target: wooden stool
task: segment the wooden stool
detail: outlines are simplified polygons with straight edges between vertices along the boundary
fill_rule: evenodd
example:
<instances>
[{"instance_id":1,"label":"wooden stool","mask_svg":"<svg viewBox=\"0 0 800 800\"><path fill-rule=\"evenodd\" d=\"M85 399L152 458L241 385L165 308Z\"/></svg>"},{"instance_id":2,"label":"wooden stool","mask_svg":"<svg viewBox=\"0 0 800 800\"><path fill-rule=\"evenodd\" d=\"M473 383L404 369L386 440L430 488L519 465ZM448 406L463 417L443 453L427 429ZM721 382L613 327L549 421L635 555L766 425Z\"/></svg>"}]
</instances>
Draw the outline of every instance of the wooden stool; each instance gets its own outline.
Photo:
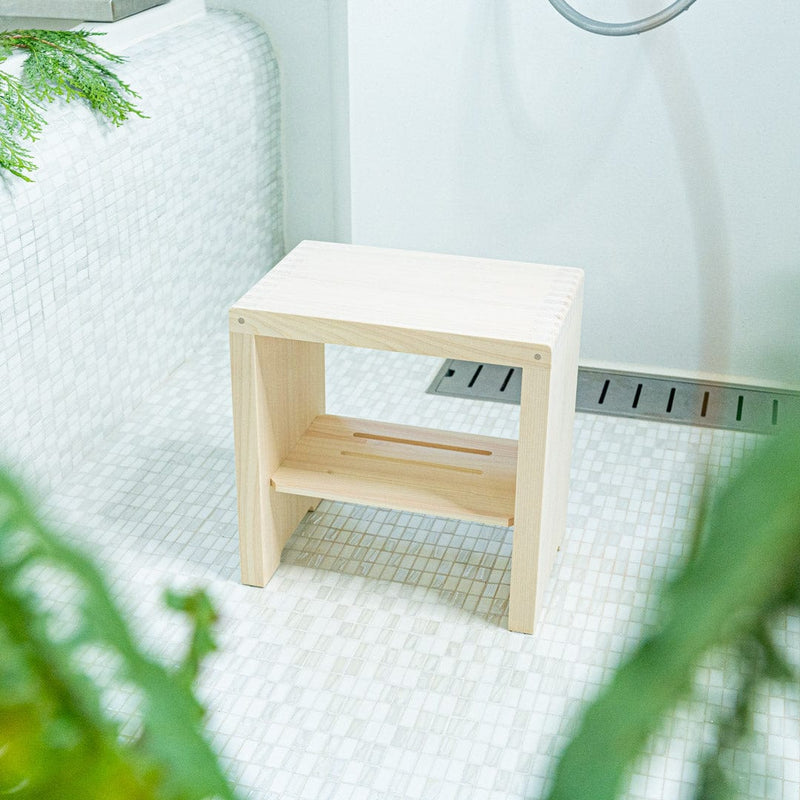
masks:
<instances>
[{"instance_id":1,"label":"wooden stool","mask_svg":"<svg viewBox=\"0 0 800 800\"><path fill-rule=\"evenodd\" d=\"M508 626L511 630L532 633L553 560L565 527L580 329L583 274L579 269L304 241L257 283L230 311L232 383L242 583L264 586L278 566L282 549L304 514L322 498L514 527ZM523 369L519 442L325 415L324 343L329 343L502 364Z\"/></svg>"}]
</instances>

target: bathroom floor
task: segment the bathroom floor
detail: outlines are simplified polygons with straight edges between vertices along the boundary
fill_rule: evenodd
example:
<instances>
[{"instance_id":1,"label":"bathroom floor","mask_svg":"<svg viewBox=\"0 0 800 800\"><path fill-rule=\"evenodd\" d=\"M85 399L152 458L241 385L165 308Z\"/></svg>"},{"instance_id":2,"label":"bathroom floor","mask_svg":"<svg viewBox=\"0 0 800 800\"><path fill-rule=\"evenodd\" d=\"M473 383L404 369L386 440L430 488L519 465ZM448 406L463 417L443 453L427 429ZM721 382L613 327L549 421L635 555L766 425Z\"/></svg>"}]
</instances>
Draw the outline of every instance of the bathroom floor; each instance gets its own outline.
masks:
<instances>
[{"instance_id":1,"label":"bathroom floor","mask_svg":"<svg viewBox=\"0 0 800 800\"><path fill-rule=\"evenodd\" d=\"M287 545L280 568L264 590L240 585L227 351L221 337L177 370L97 453L48 499L48 512L105 564L110 582L152 651L167 660L182 650L186 630L160 603L164 587L206 585L219 606L219 651L206 664L199 691L209 710L208 729L243 797L261 800L388 798L540 798L584 701L592 697L653 618L658 588L684 553L705 474L720 475L755 439L751 435L583 414L577 414L567 529L546 596L546 608L535 636L506 631L511 530L325 501L303 521ZM442 362L417 356L328 347L328 412L509 437L516 436L517 407L425 395L426 388ZM694 701L676 710L631 778L627 798L691 798L697 750L710 741L711 721L730 698L734 677L724 652L708 657L698 677ZM800 694L772 688L759 699L753 748L741 754L744 797L795 798L800 794ZM798 619L788 619L781 635L797 642Z\"/></svg>"}]
</instances>

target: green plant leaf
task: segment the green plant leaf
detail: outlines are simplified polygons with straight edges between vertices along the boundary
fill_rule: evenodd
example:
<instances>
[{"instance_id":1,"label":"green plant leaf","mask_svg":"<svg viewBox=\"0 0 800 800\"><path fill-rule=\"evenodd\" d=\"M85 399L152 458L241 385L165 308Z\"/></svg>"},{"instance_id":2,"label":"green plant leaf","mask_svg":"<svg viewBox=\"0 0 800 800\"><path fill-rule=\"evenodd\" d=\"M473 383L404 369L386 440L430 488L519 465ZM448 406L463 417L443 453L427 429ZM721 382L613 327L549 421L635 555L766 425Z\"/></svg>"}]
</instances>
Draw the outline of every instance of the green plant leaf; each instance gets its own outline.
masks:
<instances>
[{"instance_id":1,"label":"green plant leaf","mask_svg":"<svg viewBox=\"0 0 800 800\"><path fill-rule=\"evenodd\" d=\"M0 724L0 794L11 791L18 800L204 800L211 798L234 800L234 794L200 728L203 712L190 687L203 657L214 646L209 627L216 616L207 597L199 591L174 604L189 613L194 625L186 666L177 674L145 655L111 596L100 572L89 559L60 540L36 517L28 501L7 473L0 471ZM116 657L116 681L137 687L143 697L141 731L134 739L122 737L118 723L107 714L99 691L82 668L79 651L89 643ZM54 639L48 623L52 621L37 599L36 582L48 568L70 579L76 591L79 624L74 635Z\"/></svg>"},{"instance_id":2,"label":"green plant leaf","mask_svg":"<svg viewBox=\"0 0 800 800\"><path fill-rule=\"evenodd\" d=\"M0 64L15 50L27 53L20 80L0 70L0 167L27 181L31 180L30 174L36 167L24 142L38 139L44 127L43 105L59 98L69 101L79 99L114 125L120 125L132 115L144 117L133 101L139 96L106 65L121 63L124 59L100 47L92 38L103 34L81 31L53 31L32 29L26 30L0 31Z\"/></svg>"},{"instance_id":3,"label":"green plant leaf","mask_svg":"<svg viewBox=\"0 0 800 800\"><path fill-rule=\"evenodd\" d=\"M734 643L743 649L746 676L730 718L721 725L717 751L706 759L700 788L710 797L729 797L734 785L721 766L720 755L747 733L750 716L750 700L760 679L791 676L791 671L766 634L775 616L798 602L800 583L800 430L791 430L766 440L705 508L692 555L667 590L656 629L617 670L610 683L585 711L579 728L561 756L548 797L552 800L613 800L621 788L628 770L659 726L665 714L688 695L699 660L709 649Z\"/></svg>"},{"instance_id":4,"label":"green plant leaf","mask_svg":"<svg viewBox=\"0 0 800 800\"><path fill-rule=\"evenodd\" d=\"M11 75L0 71L0 155L0 167L25 180L30 180L28 173L36 168L30 153L20 141L33 141L38 138L45 124L40 105L30 97L20 81Z\"/></svg>"},{"instance_id":5,"label":"green plant leaf","mask_svg":"<svg viewBox=\"0 0 800 800\"><path fill-rule=\"evenodd\" d=\"M97 35L84 31L58 31L31 30L10 32L15 46L30 53L23 67L23 81L35 97L44 101L51 101L61 96L68 102L77 98L83 99L91 108L118 126L132 114L143 116L136 108L131 99L139 96L102 62L121 63L124 59L99 47L90 37Z\"/></svg>"}]
</instances>

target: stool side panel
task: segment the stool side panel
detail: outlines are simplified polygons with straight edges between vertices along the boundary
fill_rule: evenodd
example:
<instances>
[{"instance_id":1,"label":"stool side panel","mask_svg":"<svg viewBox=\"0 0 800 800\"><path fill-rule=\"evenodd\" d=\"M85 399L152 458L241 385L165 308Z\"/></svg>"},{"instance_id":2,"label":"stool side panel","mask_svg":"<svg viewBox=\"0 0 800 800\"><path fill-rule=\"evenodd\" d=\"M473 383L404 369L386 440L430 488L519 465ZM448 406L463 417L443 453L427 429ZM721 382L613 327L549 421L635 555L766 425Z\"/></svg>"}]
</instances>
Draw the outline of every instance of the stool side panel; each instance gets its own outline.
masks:
<instances>
[{"instance_id":1,"label":"stool side panel","mask_svg":"<svg viewBox=\"0 0 800 800\"><path fill-rule=\"evenodd\" d=\"M510 630L533 634L538 610L539 585L547 580L540 574L539 561L544 514L545 492L544 476L546 459L547 433L549 424L550 370L532 370L523 368L520 407L520 417L514 529L513 535L508 624Z\"/></svg>"},{"instance_id":2,"label":"stool side panel","mask_svg":"<svg viewBox=\"0 0 800 800\"><path fill-rule=\"evenodd\" d=\"M324 411L324 347L320 344L231 333L231 351L234 427L242 581L251 585L264 586L277 568L283 546L315 499L279 495L269 483L269 477L316 417Z\"/></svg>"},{"instance_id":3,"label":"stool side panel","mask_svg":"<svg viewBox=\"0 0 800 800\"><path fill-rule=\"evenodd\" d=\"M265 524L266 504L264 496L265 488L260 480L261 466L266 459L261 443L255 434L258 427L258 417L264 414L259 408L259 398L262 394L253 337L230 334L232 400L239 531L240 557L242 581L254 585L264 585L263 576L266 570L264 553L260 537L248 536L248 531L258 530Z\"/></svg>"},{"instance_id":4,"label":"stool side panel","mask_svg":"<svg viewBox=\"0 0 800 800\"><path fill-rule=\"evenodd\" d=\"M565 531L571 461L582 308L582 285L564 321L548 372L523 370L516 504L509 611L509 629L532 634L544 608L543 600L554 561Z\"/></svg>"},{"instance_id":5,"label":"stool side panel","mask_svg":"<svg viewBox=\"0 0 800 800\"><path fill-rule=\"evenodd\" d=\"M576 397L582 309L582 291L573 304L555 351L551 368L549 414L544 474L545 484L544 493L547 501L543 509L543 519L539 558L539 573L543 578L537 586L536 604L538 609L544 609L543 599L556 554L563 540L566 528Z\"/></svg>"}]
</instances>

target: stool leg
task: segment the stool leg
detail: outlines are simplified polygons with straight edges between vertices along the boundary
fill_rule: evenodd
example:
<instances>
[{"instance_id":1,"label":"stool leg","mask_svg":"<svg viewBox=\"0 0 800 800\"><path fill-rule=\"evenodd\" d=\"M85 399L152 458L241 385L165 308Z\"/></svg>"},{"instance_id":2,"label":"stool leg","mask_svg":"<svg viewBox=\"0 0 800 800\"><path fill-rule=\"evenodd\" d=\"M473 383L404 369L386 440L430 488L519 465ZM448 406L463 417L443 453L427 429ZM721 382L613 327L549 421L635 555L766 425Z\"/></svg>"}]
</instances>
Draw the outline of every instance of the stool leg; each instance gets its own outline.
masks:
<instances>
[{"instance_id":1,"label":"stool leg","mask_svg":"<svg viewBox=\"0 0 800 800\"><path fill-rule=\"evenodd\" d=\"M523 371L522 382L515 510L510 587L508 627L513 631L533 634L542 589L547 577L540 568L542 531L545 524L545 476L550 372L548 368L525 367Z\"/></svg>"},{"instance_id":2,"label":"stool leg","mask_svg":"<svg viewBox=\"0 0 800 800\"><path fill-rule=\"evenodd\" d=\"M277 568L284 545L315 499L277 493L270 483L270 477L316 416L324 412L324 345L320 344L235 333L230 334L234 433L242 583L263 587Z\"/></svg>"},{"instance_id":3,"label":"stool leg","mask_svg":"<svg viewBox=\"0 0 800 800\"><path fill-rule=\"evenodd\" d=\"M580 295L564 325L565 334L558 350L553 352L550 367L523 367L515 511L509 608L509 629L532 634L543 605L542 601L557 551L561 543L566 526L577 375L580 322Z\"/></svg>"}]
</instances>

